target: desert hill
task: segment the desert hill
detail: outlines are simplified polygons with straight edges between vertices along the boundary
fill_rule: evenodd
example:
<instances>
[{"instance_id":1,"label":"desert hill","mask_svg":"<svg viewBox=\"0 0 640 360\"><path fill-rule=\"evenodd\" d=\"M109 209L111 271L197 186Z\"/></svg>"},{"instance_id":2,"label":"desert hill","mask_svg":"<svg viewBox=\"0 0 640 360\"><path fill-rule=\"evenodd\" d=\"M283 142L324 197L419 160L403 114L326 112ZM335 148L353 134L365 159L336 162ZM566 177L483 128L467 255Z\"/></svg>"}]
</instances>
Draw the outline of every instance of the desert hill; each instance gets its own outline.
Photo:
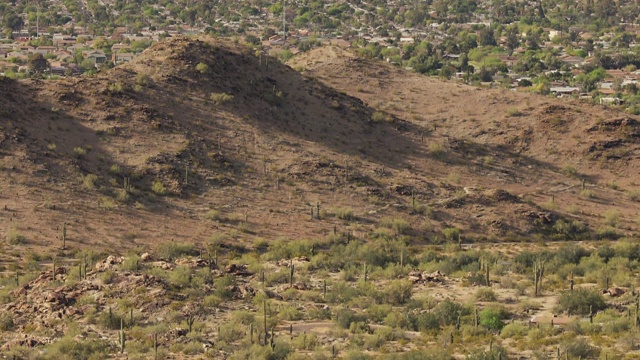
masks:
<instances>
[{"instance_id":1,"label":"desert hill","mask_svg":"<svg viewBox=\"0 0 640 360\"><path fill-rule=\"evenodd\" d=\"M250 358L319 358L360 356L364 349L353 344L398 327L376 345L363 345L372 357L391 351L421 358L439 349L434 358L461 358L493 341L504 352L531 358L534 349L553 356L560 347L530 343L526 349L475 325L472 313L497 304L509 309L511 325L527 328L532 315L555 316L560 292L567 294L569 271L583 257L604 266L576 272L575 286L588 288L632 285L624 299L633 299L633 284L628 265L619 266L622 277L613 277L596 251L630 254L636 240L548 246L545 242L633 236L637 229L637 119L615 110L575 101L472 87L425 77L382 63L365 60L337 48L323 47L297 57L289 66L232 41L179 38L155 45L132 63L86 78L44 82L0 80L0 216L2 220L0 255L0 330L5 336L0 346L0 356L23 358L151 358ZM445 314L425 327L393 324L395 313L409 316ZM539 290L537 266L556 253L574 259L570 264L554 258ZM612 299L607 310L629 316L621 301ZM535 243L494 245L493 242L544 241L544 247ZM461 242L470 246L421 246ZM470 311L461 319L459 303ZM567 338L563 330L551 335ZM463 335L469 328L479 335Z\"/></svg>"},{"instance_id":2,"label":"desert hill","mask_svg":"<svg viewBox=\"0 0 640 360\"><path fill-rule=\"evenodd\" d=\"M377 227L401 223L398 234L409 235L414 243L442 242L444 229L458 228L464 242L533 239L594 238L606 225L608 232L626 236L637 229L634 177L637 167L638 120L621 112L581 103L497 90L486 90L428 78L386 64L360 59L341 49L326 47L297 57L289 67L234 42L179 38L153 46L134 62L88 78L42 82L1 80L0 98L2 171L0 200L4 236L13 230L21 235L12 249L60 247L61 229L66 222L68 247L121 253L167 241L203 243L213 235L247 245L256 240L319 238L336 231L363 239ZM567 231L552 228L560 218L580 229ZM321 219L309 219L320 203ZM615 215L614 221L605 217L607 210Z\"/></svg>"}]
</instances>

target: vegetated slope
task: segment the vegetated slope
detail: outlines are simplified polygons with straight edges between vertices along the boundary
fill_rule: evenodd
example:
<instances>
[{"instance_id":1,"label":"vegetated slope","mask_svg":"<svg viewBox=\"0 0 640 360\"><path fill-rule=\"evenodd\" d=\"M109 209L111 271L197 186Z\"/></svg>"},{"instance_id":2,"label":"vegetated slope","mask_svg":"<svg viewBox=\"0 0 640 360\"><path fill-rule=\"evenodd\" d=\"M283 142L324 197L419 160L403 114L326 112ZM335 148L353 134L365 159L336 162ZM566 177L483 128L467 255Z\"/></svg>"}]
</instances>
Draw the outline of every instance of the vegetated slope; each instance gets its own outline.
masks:
<instances>
[{"instance_id":1,"label":"vegetated slope","mask_svg":"<svg viewBox=\"0 0 640 360\"><path fill-rule=\"evenodd\" d=\"M459 187L482 189L493 188L505 190L528 202L550 209L570 220L578 220L607 234L606 226L619 227L618 232L627 234L637 229L638 206L637 202L638 188L635 177L638 171L640 124L637 118L617 110L576 100L557 99L499 89L484 89L422 76L384 63L365 60L354 56L349 51L333 47L318 49L291 60L291 65L329 86L361 99L368 105L423 128L429 133L424 136L425 147L435 144L445 144L448 153L438 167L423 158L410 156L407 161L412 167L415 175L450 183L454 178ZM459 208L450 213L461 223L464 219L483 218L487 211L494 212L500 222L518 215L508 204L486 209L464 199ZM419 143L421 134L406 134Z\"/></svg>"},{"instance_id":2,"label":"vegetated slope","mask_svg":"<svg viewBox=\"0 0 640 360\"><path fill-rule=\"evenodd\" d=\"M308 78L266 56L230 42L179 38L153 46L134 62L91 77L50 82L1 80L0 89L2 176L0 180L3 231L15 248L59 247L64 222L70 249L89 248L121 253L132 248L152 246L162 241L189 241L200 243L212 236L244 243L257 239L322 237L334 231L362 238L377 226L386 226L419 242L441 241L443 228L460 228L463 240L531 238L534 233L552 234L555 222L562 217L584 221L592 233L603 224L602 213L611 206L622 212L616 225L622 234L635 229L635 205L620 191L603 187L622 160L632 172L635 161L621 150L632 151L635 120L625 118L621 124L596 121L622 118L623 114L566 102L438 82L379 63L363 61L339 54L332 58L321 52L334 52L331 48L304 55L319 62ZM583 200L577 196L581 181L559 174L565 164L584 174L595 197ZM554 192L556 212L541 209L537 204L549 203ZM620 177L617 183L624 190L631 188L631 177ZM567 205L576 204L584 213L567 216ZM321 219L310 220L310 211L320 205ZM603 160L615 153L622 155L620 160ZM603 141L621 140L613 148Z\"/></svg>"}]
</instances>

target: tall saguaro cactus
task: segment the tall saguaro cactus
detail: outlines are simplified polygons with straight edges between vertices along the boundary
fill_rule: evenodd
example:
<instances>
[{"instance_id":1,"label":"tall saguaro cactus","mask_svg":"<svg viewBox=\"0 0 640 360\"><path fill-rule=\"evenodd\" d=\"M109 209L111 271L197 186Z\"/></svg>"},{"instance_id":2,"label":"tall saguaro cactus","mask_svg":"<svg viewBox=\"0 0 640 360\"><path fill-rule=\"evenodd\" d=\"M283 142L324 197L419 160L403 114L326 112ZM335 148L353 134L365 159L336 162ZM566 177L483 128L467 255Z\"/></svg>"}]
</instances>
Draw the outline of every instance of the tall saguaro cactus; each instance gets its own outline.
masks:
<instances>
[{"instance_id":1,"label":"tall saguaro cactus","mask_svg":"<svg viewBox=\"0 0 640 360\"><path fill-rule=\"evenodd\" d=\"M534 296L538 296L539 291L543 276L544 276L544 270L545 266L543 261L538 260L534 264Z\"/></svg>"}]
</instances>

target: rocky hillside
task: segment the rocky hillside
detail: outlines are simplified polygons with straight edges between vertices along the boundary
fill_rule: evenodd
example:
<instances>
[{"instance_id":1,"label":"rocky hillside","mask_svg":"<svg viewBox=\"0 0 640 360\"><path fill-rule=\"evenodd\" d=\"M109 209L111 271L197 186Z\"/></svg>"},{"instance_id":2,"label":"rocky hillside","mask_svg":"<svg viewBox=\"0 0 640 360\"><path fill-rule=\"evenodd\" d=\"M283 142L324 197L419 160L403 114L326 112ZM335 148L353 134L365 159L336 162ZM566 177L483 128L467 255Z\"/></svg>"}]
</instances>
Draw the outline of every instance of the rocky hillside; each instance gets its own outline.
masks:
<instances>
[{"instance_id":1,"label":"rocky hillside","mask_svg":"<svg viewBox=\"0 0 640 360\"><path fill-rule=\"evenodd\" d=\"M18 237L4 246L33 249L60 247L63 223L66 231L65 241L74 249L94 248L119 253L169 240L203 243L215 234L249 245L255 240L317 238L333 231L348 232L361 239L377 228L403 223L400 233L417 243L439 243L448 238L465 242L534 239L567 239L627 235L636 229L637 190L632 176L637 163L638 120L617 111L585 104L496 90L487 90L431 79L383 64L362 60L336 48L323 48L297 58L292 66L303 73L243 46L228 42L179 38L153 46L134 62L91 77L50 82L2 80L0 90L2 173L0 199L5 236Z\"/></svg>"}]
</instances>

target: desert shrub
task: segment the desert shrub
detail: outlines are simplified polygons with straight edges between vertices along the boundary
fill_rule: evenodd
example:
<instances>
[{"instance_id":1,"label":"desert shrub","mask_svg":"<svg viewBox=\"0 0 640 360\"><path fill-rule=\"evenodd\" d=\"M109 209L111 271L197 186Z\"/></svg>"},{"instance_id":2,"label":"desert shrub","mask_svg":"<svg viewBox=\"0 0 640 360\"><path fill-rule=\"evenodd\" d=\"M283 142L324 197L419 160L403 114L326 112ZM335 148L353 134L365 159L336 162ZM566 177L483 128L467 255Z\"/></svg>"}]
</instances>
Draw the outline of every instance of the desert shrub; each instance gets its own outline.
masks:
<instances>
[{"instance_id":1,"label":"desert shrub","mask_svg":"<svg viewBox=\"0 0 640 360\"><path fill-rule=\"evenodd\" d=\"M355 217L353 211L353 209L347 207L345 208L334 208L333 207L332 212L338 219L347 220L353 220Z\"/></svg>"},{"instance_id":2,"label":"desert shrub","mask_svg":"<svg viewBox=\"0 0 640 360\"><path fill-rule=\"evenodd\" d=\"M530 328L526 325L518 323L511 323L506 325L502 328L500 332L500 336L504 339L511 338L522 337L527 336Z\"/></svg>"},{"instance_id":3,"label":"desert shrub","mask_svg":"<svg viewBox=\"0 0 640 360\"><path fill-rule=\"evenodd\" d=\"M380 112L376 111L375 113L374 111L371 117L371 121L375 123L385 122L387 120L387 116L382 112Z\"/></svg>"},{"instance_id":4,"label":"desert shrub","mask_svg":"<svg viewBox=\"0 0 640 360\"><path fill-rule=\"evenodd\" d=\"M495 301L496 299L496 295L494 291L490 288L484 287L480 287L476 292L474 296L477 301Z\"/></svg>"},{"instance_id":5,"label":"desert shrub","mask_svg":"<svg viewBox=\"0 0 640 360\"><path fill-rule=\"evenodd\" d=\"M436 306L433 311L434 314L442 325L452 325L457 322L458 316L462 317L470 314L471 310L465 307L461 304L447 299L443 301Z\"/></svg>"},{"instance_id":6,"label":"desert shrub","mask_svg":"<svg viewBox=\"0 0 640 360\"><path fill-rule=\"evenodd\" d=\"M204 216L205 219L209 220L213 220L217 221L220 220L220 215L219 211L215 210L212 209L212 210L207 211Z\"/></svg>"},{"instance_id":7,"label":"desert shrub","mask_svg":"<svg viewBox=\"0 0 640 360\"><path fill-rule=\"evenodd\" d=\"M604 213L605 223L606 224L613 227L617 226L620 216L620 212L614 209L609 209Z\"/></svg>"},{"instance_id":8,"label":"desert shrub","mask_svg":"<svg viewBox=\"0 0 640 360\"><path fill-rule=\"evenodd\" d=\"M446 349L440 349L432 348L427 350L413 350L400 353L382 354L376 359L385 360L452 360L453 358L447 351Z\"/></svg>"},{"instance_id":9,"label":"desert shrub","mask_svg":"<svg viewBox=\"0 0 640 360\"><path fill-rule=\"evenodd\" d=\"M588 229L586 225L582 221L576 220L570 222L562 220L558 220L554 225L553 228L557 233L563 235L564 238L569 239L574 239L585 233Z\"/></svg>"},{"instance_id":10,"label":"desert shrub","mask_svg":"<svg viewBox=\"0 0 640 360\"><path fill-rule=\"evenodd\" d=\"M98 324L104 329L119 330L121 325L121 321L124 321L124 318L119 315L114 311L110 308L104 310L100 315L98 320Z\"/></svg>"},{"instance_id":11,"label":"desert shrub","mask_svg":"<svg viewBox=\"0 0 640 360\"><path fill-rule=\"evenodd\" d=\"M621 236L616 230L616 229L610 226L605 226L598 228L596 231L596 237L601 240L603 239L614 240L615 240L621 237Z\"/></svg>"},{"instance_id":12,"label":"desert shrub","mask_svg":"<svg viewBox=\"0 0 640 360\"><path fill-rule=\"evenodd\" d=\"M269 346L262 346L258 344L255 344L250 347L237 351L228 359L233 360L249 359L266 360L284 360L288 358L292 351L291 346L287 343L280 341L276 339L273 348Z\"/></svg>"},{"instance_id":13,"label":"desert shrub","mask_svg":"<svg viewBox=\"0 0 640 360\"><path fill-rule=\"evenodd\" d=\"M625 240L624 239L614 243L612 247L613 251L615 252L615 256L622 257L626 258L632 261L636 260L640 260L640 245L633 241ZM600 255L604 258L608 259L606 256Z\"/></svg>"},{"instance_id":14,"label":"desert shrub","mask_svg":"<svg viewBox=\"0 0 640 360\"><path fill-rule=\"evenodd\" d=\"M120 166L117 164L113 164L109 169L109 173L116 175L121 174L122 170Z\"/></svg>"},{"instance_id":15,"label":"desert shrub","mask_svg":"<svg viewBox=\"0 0 640 360\"><path fill-rule=\"evenodd\" d=\"M219 306L222 302L222 299L215 295L208 295L204 297L203 302L203 306L209 308L215 308Z\"/></svg>"},{"instance_id":16,"label":"desert shrub","mask_svg":"<svg viewBox=\"0 0 640 360\"><path fill-rule=\"evenodd\" d=\"M344 329L349 329L353 323L362 322L366 322L366 317L358 314L354 311L347 308L342 308L338 310L337 309L334 320L338 326Z\"/></svg>"},{"instance_id":17,"label":"desert shrub","mask_svg":"<svg viewBox=\"0 0 640 360\"><path fill-rule=\"evenodd\" d=\"M595 290L579 288L571 292L565 292L561 294L558 300L558 308L560 311L564 311L571 315L582 315L584 316L589 315L590 311L596 312L607 307L604 300L604 297Z\"/></svg>"},{"instance_id":18,"label":"desert shrub","mask_svg":"<svg viewBox=\"0 0 640 360\"><path fill-rule=\"evenodd\" d=\"M631 190L627 192L629 199L633 201L640 201L640 190Z\"/></svg>"},{"instance_id":19,"label":"desert shrub","mask_svg":"<svg viewBox=\"0 0 640 360\"><path fill-rule=\"evenodd\" d=\"M210 98L216 105L220 105L231 101L234 99L234 96L224 92L222 93L211 93Z\"/></svg>"},{"instance_id":20,"label":"desert shrub","mask_svg":"<svg viewBox=\"0 0 640 360\"><path fill-rule=\"evenodd\" d=\"M473 351L468 355L467 355L465 359L470 360L492 360L505 359L505 360L509 359L507 352L504 348L495 345L489 350L481 349Z\"/></svg>"},{"instance_id":21,"label":"desert shrub","mask_svg":"<svg viewBox=\"0 0 640 360\"><path fill-rule=\"evenodd\" d=\"M444 145L440 143L434 142L433 142L429 144L429 154L435 158L439 158L443 157L446 153L446 149Z\"/></svg>"},{"instance_id":22,"label":"desert shrub","mask_svg":"<svg viewBox=\"0 0 640 360\"><path fill-rule=\"evenodd\" d=\"M480 324L487 328L491 330L500 330L505 326L503 321L507 318L509 314L507 310L502 307L496 306L492 306L479 311Z\"/></svg>"},{"instance_id":23,"label":"desert shrub","mask_svg":"<svg viewBox=\"0 0 640 360\"><path fill-rule=\"evenodd\" d=\"M410 317L409 320L411 321L413 330L419 331L425 333L433 333L438 331L440 327L439 319L437 315L430 313L422 313Z\"/></svg>"},{"instance_id":24,"label":"desert shrub","mask_svg":"<svg viewBox=\"0 0 640 360\"><path fill-rule=\"evenodd\" d=\"M0 331L11 331L14 327L14 315L7 311L5 311L0 314Z\"/></svg>"},{"instance_id":25,"label":"desert shrub","mask_svg":"<svg viewBox=\"0 0 640 360\"><path fill-rule=\"evenodd\" d=\"M303 316L302 312L300 312L296 306L290 305L286 305L281 307L278 316L281 319L289 321L294 321L301 320Z\"/></svg>"},{"instance_id":26,"label":"desert shrub","mask_svg":"<svg viewBox=\"0 0 640 360\"><path fill-rule=\"evenodd\" d=\"M169 273L169 279L171 284L178 287L188 287L191 283L192 279L192 275L191 270L188 266L177 266L174 270Z\"/></svg>"},{"instance_id":27,"label":"desert shrub","mask_svg":"<svg viewBox=\"0 0 640 360\"><path fill-rule=\"evenodd\" d=\"M564 346L567 352L571 358L581 358L585 359L597 357L601 351L596 347L590 345L588 341L582 337L578 339L574 339L565 343Z\"/></svg>"},{"instance_id":28,"label":"desert shrub","mask_svg":"<svg viewBox=\"0 0 640 360\"><path fill-rule=\"evenodd\" d=\"M136 255L130 255L123 261L122 266L123 269L131 271L139 271L142 267L142 262L140 256Z\"/></svg>"},{"instance_id":29,"label":"desert shrub","mask_svg":"<svg viewBox=\"0 0 640 360\"><path fill-rule=\"evenodd\" d=\"M87 154L87 150L81 147L75 147L73 150L74 153L77 158L81 158L85 156Z\"/></svg>"},{"instance_id":30,"label":"desert shrub","mask_svg":"<svg viewBox=\"0 0 640 360\"><path fill-rule=\"evenodd\" d=\"M381 323L385 318L392 310L391 305L385 304L376 304L369 306L366 310L366 315L369 321L376 323Z\"/></svg>"},{"instance_id":31,"label":"desert shrub","mask_svg":"<svg viewBox=\"0 0 640 360\"><path fill-rule=\"evenodd\" d=\"M167 191L164 185L161 180L157 179L152 183L152 192L156 194L161 196L166 194L168 192Z\"/></svg>"},{"instance_id":32,"label":"desert shrub","mask_svg":"<svg viewBox=\"0 0 640 360\"><path fill-rule=\"evenodd\" d=\"M8 230L6 234L6 242L11 245L17 245L22 244L24 243L26 239L18 229L17 226L13 225Z\"/></svg>"},{"instance_id":33,"label":"desert shrub","mask_svg":"<svg viewBox=\"0 0 640 360\"><path fill-rule=\"evenodd\" d=\"M208 72L209 70L209 66L206 64L201 62L196 65L196 70L202 74L204 74Z\"/></svg>"},{"instance_id":34,"label":"desert shrub","mask_svg":"<svg viewBox=\"0 0 640 360\"><path fill-rule=\"evenodd\" d=\"M172 260L184 256L190 255L194 256L198 254L195 247L194 243L181 243L172 241L160 244L156 249L156 253L159 258L167 259Z\"/></svg>"},{"instance_id":35,"label":"desert shrub","mask_svg":"<svg viewBox=\"0 0 640 360\"><path fill-rule=\"evenodd\" d=\"M113 270L107 270L100 274L99 278L103 284L111 284L115 280L117 275L116 274ZM71 274L75 274L75 272L71 272Z\"/></svg>"},{"instance_id":36,"label":"desert shrub","mask_svg":"<svg viewBox=\"0 0 640 360\"><path fill-rule=\"evenodd\" d=\"M460 230L456 228L446 228L442 230L443 235L447 241L452 241L457 240L460 235Z\"/></svg>"},{"instance_id":37,"label":"desert shrub","mask_svg":"<svg viewBox=\"0 0 640 360\"><path fill-rule=\"evenodd\" d=\"M399 218L394 218L392 219L384 219L381 221L381 225L385 227L390 228L396 231L396 233L401 234L406 234L411 230L411 226L410 225L406 220Z\"/></svg>"},{"instance_id":38,"label":"desert shrub","mask_svg":"<svg viewBox=\"0 0 640 360\"><path fill-rule=\"evenodd\" d=\"M591 199L596 197L596 193L592 190L588 189L583 189L585 190L581 190L579 194L580 196L587 199Z\"/></svg>"},{"instance_id":39,"label":"desert shrub","mask_svg":"<svg viewBox=\"0 0 640 360\"><path fill-rule=\"evenodd\" d=\"M95 183L98 179L98 176L94 174L88 174L82 178L82 181L83 185L85 188L90 190L95 188Z\"/></svg>"},{"instance_id":40,"label":"desert shrub","mask_svg":"<svg viewBox=\"0 0 640 360\"><path fill-rule=\"evenodd\" d=\"M231 321L221 326L219 332L219 340L231 343L241 339L245 336L246 329L242 327L240 323L235 322Z\"/></svg>"},{"instance_id":41,"label":"desert shrub","mask_svg":"<svg viewBox=\"0 0 640 360\"><path fill-rule=\"evenodd\" d=\"M70 337L65 337L56 342L46 346L44 353L43 359L76 359L80 360L106 358L111 353L109 344L106 340L94 338L88 339L81 341L76 340Z\"/></svg>"},{"instance_id":42,"label":"desert shrub","mask_svg":"<svg viewBox=\"0 0 640 360\"><path fill-rule=\"evenodd\" d=\"M590 255L589 251L580 246L575 245L563 245L557 250L555 254L555 258L562 264L570 263L571 264L579 264L581 259Z\"/></svg>"},{"instance_id":43,"label":"desert shrub","mask_svg":"<svg viewBox=\"0 0 640 360\"><path fill-rule=\"evenodd\" d=\"M561 170L561 173L566 176L574 178L576 178L580 175L579 174L575 167L574 167L570 165L564 165Z\"/></svg>"},{"instance_id":44,"label":"desert shrub","mask_svg":"<svg viewBox=\"0 0 640 360\"><path fill-rule=\"evenodd\" d=\"M188 355L192 355L199 354L203 352L203 349L202 344L196 341L192 341L185 345L182 351L183 354Z\"/></svg>"},{"instance_id":45,"label":"desert shrub","mask_svg":"<svg viewBox=\"0 0 640 360\"><path fill-rule=\"evenodd\" d=\"M413 287L411 282L404 280L392 280L387 286L384 293L385 297L385 303L393 305L399 305L403 304L411 298L412 292Z\"/></svg>"},{"instance_id":46,"label":"desert shrub","mask_svg":"<svg viewBox=\"0 0 640 360\"><path fill-rule=\"evenodd\" d=\"M232 298L233 294L228 288L234 286L236 283L236 278L232 275L226 275L216 280L215 285L216 287L214 293L217 296L222 299L227 299L227 300Z\"/></svg>"},{"instance_id":47,"label":"desert shrub","mask_svg":"<svg viewBox=\"0 0 640 360\"><path fill-rule=\"evenodd\" d=\"M150 82L150 78L149 75L142 73L138 73L136 76L135 81L137 85L142 86L146 86Z\"/></svg>"}]
</instances>

